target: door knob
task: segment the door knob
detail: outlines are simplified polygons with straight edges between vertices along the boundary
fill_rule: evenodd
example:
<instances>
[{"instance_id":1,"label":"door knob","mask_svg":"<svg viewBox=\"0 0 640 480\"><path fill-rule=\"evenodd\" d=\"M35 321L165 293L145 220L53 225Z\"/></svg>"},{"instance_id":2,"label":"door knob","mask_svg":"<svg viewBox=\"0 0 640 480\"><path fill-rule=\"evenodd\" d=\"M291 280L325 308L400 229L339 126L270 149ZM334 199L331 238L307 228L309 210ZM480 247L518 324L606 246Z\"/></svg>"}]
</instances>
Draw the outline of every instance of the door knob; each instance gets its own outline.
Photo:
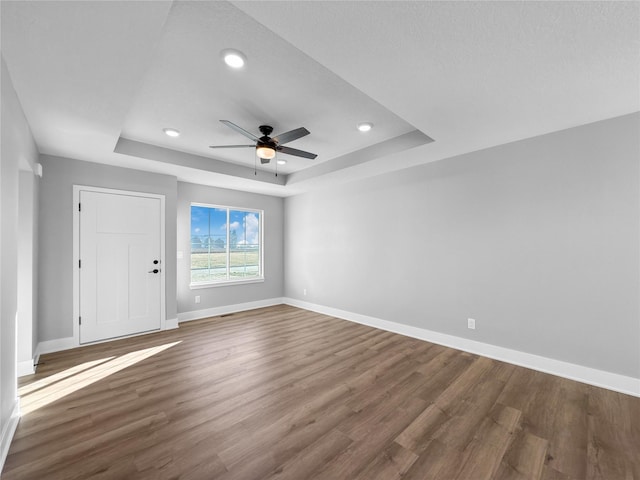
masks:
<instances>
[{"instance_id":1,"label":"door knob","mask_svg":"<svg viewBox=\"0 0 640 480\"><path fill-rule=\"evenodd\" d=\"M147 273L152 273L156 274L159 273L159 269L154 269L150 271Z\"/></svg>"}]
</instances>

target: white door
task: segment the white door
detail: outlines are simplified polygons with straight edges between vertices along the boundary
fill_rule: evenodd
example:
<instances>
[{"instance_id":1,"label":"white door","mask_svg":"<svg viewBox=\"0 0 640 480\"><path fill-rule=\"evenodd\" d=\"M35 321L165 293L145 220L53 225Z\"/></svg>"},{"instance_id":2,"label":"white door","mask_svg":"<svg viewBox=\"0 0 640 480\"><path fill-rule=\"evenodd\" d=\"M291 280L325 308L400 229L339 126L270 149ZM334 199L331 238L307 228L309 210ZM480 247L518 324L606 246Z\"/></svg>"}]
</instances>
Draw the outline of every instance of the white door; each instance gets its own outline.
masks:
<instances>
[{"instance_id":1,"label":"white door","mask_svg":"<svg viewBox=\"0 0 640 480\"><path fill-rule=\"evenodd\" d=\"M161 268L161 203L159 198L90 191L80 191L79 222L79 255L80 343L85 343L154 330L161 329Z\"/></svg>"}]
</instances>

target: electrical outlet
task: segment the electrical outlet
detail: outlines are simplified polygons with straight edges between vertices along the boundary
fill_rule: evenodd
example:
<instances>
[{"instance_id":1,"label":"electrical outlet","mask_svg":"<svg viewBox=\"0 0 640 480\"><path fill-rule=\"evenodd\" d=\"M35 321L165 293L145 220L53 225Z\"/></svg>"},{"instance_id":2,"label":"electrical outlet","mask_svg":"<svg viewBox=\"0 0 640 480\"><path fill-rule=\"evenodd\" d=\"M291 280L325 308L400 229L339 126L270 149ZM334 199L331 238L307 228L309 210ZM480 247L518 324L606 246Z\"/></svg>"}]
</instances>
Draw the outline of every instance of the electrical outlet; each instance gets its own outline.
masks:
<instances>
[{"instance_id":1,"label":"electrical outlet","mask_svg":"<svg viewBox=\"0 0 640 480\"><path fill-rule=\"evenodd\" d=\"M306 296L307 294L307 289L303 289L303 296Z\"/></svg>"},{"instance_id":2,"label":"electrical outlet","mask_svg":"<svg viewBox=\"0 0 640 480\"><path fill-rule=\"evenodd\" d=\"M195 296L195 303L198 304L200 303L200 296L198 295L199 296Z\"/></svg>"},{"instance_id":3,"label":"electrical outlet","mask_svg":"<svg viewBox=\"0 0 640 480\"><path fill-rule=\"evenodd\" d=\"M476 327L476 323L475 319L471 318L468 318L468 328L471 329L475 329Z\"/></svg>"}]
</instances>

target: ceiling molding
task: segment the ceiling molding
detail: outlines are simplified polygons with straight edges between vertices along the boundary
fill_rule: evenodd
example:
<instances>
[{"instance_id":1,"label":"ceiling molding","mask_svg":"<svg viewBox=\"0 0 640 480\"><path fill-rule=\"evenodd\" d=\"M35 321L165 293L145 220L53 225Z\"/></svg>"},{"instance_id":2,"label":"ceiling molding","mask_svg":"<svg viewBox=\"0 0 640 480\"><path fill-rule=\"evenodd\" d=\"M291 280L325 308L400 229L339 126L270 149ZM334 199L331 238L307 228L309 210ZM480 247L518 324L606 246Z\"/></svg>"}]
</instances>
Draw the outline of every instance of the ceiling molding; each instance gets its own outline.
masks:
<instances>
[{"instance_id":1,"label":"ceiling molding","mask_svg":"<svg viewBox=\"0 0 640 480\"><path fill-rule=\"evenodd\" d=\"M263 182L278 185L286 185L286 175L275 175L275 171L258 170L245 166L179 151L119 137L114 149L115 153L141 158L178 166L240 178L252 181Z\"/></svg>"}]
</instances>

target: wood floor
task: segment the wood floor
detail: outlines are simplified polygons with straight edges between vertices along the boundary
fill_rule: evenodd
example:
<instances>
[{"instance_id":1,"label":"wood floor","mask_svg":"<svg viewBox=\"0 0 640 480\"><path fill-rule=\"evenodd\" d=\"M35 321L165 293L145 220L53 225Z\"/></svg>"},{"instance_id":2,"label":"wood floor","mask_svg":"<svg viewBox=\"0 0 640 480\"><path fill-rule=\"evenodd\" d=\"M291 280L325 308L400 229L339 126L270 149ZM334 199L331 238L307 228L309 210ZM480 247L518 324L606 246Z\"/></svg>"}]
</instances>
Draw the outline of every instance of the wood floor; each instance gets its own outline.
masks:
<instances>
[{"instance_id":1,"label":"wood floor","mask_svg":"<svg viewBox=\"0 0 640 480\"><path fill-rule=\"evenodd\" d=\"M17 429L2 475L3 480L28 479L292 479L296 480L485 479L640 479L640 399L620 394L288 306L280 306L182 324L179 329L43 356L37 374L23 379L20 386L24 414Z\"/></svg>"}]
</instances>

